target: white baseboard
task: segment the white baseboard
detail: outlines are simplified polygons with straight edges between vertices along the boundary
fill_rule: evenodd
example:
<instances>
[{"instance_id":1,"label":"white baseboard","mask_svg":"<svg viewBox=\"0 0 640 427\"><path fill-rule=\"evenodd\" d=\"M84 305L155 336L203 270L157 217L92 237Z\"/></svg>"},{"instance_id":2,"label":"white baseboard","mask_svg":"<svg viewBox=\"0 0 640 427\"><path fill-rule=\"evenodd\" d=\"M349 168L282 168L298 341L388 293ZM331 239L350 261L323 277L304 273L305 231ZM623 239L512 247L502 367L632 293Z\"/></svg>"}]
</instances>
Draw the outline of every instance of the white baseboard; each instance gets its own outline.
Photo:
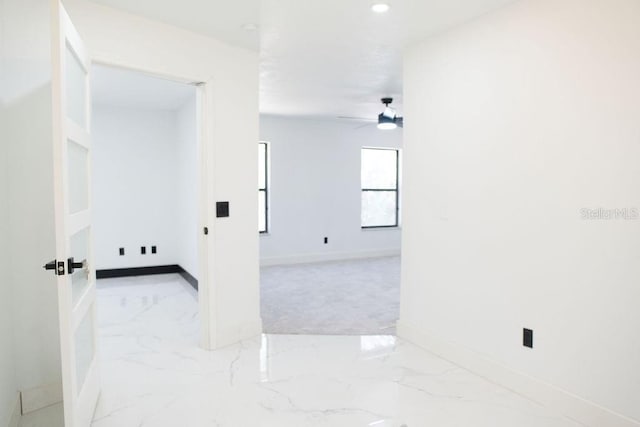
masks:
<instances>
[{"instance_id":1,"label":"white baseboard","mask_svg":"<svg viewBox=\"0 0 640 427\"><path fill-rule=\"evenodd\" d=\"M21 410L22 414L26 414L52 405L63 401L62 389L62 383L55 383L53 384L49 384L31 389L21 391Z\"/></svg>"},{"instance_id":2,"label":"white baseboard","mask_svg":"<svg viewBox=\"0 0 640 427\"><path fill-rule=\"evenodd\" d=\"M418 328L401 320L397 324L397 336L411 342L474 373L548 407L555 411L590 427L640 427L640 422L617 413L559 388L517 371L511 369L459 345L448 342L428 333L423 332Z\"/></svg>"},{"instance_id":3,"label":"white baseboard","mask_svg":"<svg viewBox=\"0 0 640 427\"><path fill-rule=\"evenodd\" d=\"M396 256L400 255L400 249L390 249L388 250L367 251L355 252L333 252L310 254L305 254L280 257L268 257L260 259L260 265L264 266L288 265L327 262L334 261L360 259L384 257Z\"/></svg>"}]
</instances>

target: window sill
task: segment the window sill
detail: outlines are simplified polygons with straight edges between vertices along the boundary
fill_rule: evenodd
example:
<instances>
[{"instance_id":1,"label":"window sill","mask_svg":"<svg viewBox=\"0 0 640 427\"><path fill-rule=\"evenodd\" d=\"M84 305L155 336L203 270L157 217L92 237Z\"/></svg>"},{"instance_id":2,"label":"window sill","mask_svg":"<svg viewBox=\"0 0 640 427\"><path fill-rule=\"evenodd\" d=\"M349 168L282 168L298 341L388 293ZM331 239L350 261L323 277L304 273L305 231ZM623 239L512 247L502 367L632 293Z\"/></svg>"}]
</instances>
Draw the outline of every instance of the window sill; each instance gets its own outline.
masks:
<instances>
[{"instance_id":1,"label":"window sill","mask_svg":"<svg viewBox=\"0 0 640 427\"><path fill-rule=\"evenodd\" d=\"M401 230L401 226L377 226L375 227L361 227L361 231L375 231L394 230Z\"/></svg>"}]
</instances>

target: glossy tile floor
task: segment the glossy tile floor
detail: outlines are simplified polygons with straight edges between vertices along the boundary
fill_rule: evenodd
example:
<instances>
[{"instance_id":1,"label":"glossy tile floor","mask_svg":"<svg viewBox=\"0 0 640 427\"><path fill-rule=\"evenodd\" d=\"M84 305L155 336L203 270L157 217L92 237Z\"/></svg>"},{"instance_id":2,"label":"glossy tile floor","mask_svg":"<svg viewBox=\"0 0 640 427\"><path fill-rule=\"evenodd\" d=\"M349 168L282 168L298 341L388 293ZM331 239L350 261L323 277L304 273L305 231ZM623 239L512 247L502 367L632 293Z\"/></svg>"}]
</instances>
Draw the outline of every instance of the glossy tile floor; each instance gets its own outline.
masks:
<instances>
[{"instance_id":1,"label":"glossy tile floor","mask_svg":"<svg viewBox=\"0 0 640 427\"><path fill-rule=\"evenodd\" d=\"M198 325L196 294L177 274L129 279L111 279L99 281L99 301L103 390L92 426L98 427L190 427L211 426L240 427L368 426L383 427L502 427L576 427L580 425L518 395L470 373L413 345L390 336L315 336L265 335L216 352L206 352L196 347Z\"/></svg>"}]
</instances>

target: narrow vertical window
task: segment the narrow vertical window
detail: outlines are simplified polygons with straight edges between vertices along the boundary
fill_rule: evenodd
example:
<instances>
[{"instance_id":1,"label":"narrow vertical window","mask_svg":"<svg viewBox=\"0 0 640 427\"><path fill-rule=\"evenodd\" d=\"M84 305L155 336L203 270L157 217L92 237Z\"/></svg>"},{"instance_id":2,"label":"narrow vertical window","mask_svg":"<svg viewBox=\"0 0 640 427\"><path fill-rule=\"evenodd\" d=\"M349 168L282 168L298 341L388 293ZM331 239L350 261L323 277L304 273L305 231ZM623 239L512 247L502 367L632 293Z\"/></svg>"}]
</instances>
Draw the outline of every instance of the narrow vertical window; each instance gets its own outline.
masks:
<instances>
[{"instance_id":1,"label":"narrow vertical window","mask_svg":"<svg viewBox=\"0 0 640 427\"><path fill-rule=\"evenodd\" d=\"M268 144L265 142L260 142L258 146L259 148L259 172L258 193L259 215L259 233L268 233L268 155Z\"/></svg>"},{"instance_id":2,"label":"narrow vertical window","mask_svg":"<svg viewBox=\"0 0 640 427\"><path fill-rule=\"evenodd\" d=\"M361 154L361 228L397 227L399 223L399 151L395 149L363 148Z\"/></svg>"}]
</instances>

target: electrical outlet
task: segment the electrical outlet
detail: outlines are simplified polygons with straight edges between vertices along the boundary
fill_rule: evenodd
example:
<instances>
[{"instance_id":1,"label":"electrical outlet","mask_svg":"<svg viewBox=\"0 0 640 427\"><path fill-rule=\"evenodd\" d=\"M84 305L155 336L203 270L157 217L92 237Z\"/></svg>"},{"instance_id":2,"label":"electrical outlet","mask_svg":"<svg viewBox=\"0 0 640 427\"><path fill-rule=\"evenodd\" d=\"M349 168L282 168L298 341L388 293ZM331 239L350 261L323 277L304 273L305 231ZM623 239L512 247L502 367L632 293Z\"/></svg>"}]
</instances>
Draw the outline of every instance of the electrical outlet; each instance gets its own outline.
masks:
<instances>
[{"instance_id":1,"label":"electrical outlet","mask_svg":"<svg viewBox=\"0 0 640 427\"><path fill-rule=\"evenodd\" d=\"M324 244L328 244L328 237L324 237Z\"/></svg>"},{"instance_id":2,"label":"electrical outlet","mask_svg":"<svg viewBox=\"0 0 640 427\"><path fill-rule=\"evenodd\" d=\"M147 247L143 246L139 249L141 250L141 254L144 255L146 254L146 248Z\"/></svg>"},{"instance_id":3,"label":"electrical outlet","mask_svg":"<svg viewBox=\"0 0 640 427\"><path fill-rule=\"evenodd\" d=\"M525 328L523 330L523 346L530 348L533 348L533 330Z\"/></svg>"},{"instance_id":4,"label":"electrical outlet","mask_svg":"<svg viewBox=\"0 0 640 427\"><path fill-rule=\"evenodd\" d=\"M156 246L152 246L151 249L152 254L157 254L157 248Z\"/></svg>"},{"instance_id":5,"label":"electrical outlet","mask_svg":"<svg viewBox=\"0 0 640 427\"><path fill-rule=\"evenodd\" d=\"M120 256L124 256L125 254L125 249L123 248L119 248L119 254Z\"/></svg>"}]
</instances>

